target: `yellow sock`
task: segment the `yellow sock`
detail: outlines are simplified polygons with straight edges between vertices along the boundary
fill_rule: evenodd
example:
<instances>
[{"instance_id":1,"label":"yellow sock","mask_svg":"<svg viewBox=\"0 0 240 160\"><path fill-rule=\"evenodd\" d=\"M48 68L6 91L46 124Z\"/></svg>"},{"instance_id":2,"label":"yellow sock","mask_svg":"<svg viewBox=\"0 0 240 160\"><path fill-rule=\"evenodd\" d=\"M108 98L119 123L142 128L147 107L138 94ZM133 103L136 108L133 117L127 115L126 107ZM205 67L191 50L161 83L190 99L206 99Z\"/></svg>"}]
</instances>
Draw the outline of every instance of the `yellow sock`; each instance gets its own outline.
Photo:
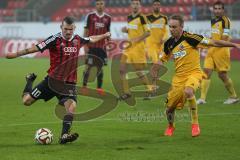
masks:
<instances>
[{"instance_id":1,"label":"yellow sock","mask_svg":"<svg viewBox=\"0 0 240 160\"><path fill-rule=\"evenodd\" d=\"M225 82L224 83L226 88L230 94L230 97L234 98L237 97L233 84L232 80L230 78Z\"/></svg>"},{"instance_id":2,"label":"yellow sock","mask_svg":"<svg viewBox=\"0 0 240 160\"><path fill-rule=\"evenodd\" d=\"M147 90L151 92L153 88L152 84L151 86L149 81L147 77L148 76L143 75L141 78L141 79L146 87Z\"/></svg>"},{"instance_id":3,"label":"yellow sock","mask_svg":"<svg viewBox=\"0 0 240 160\"><path fill-rule=\"evenodd\" d=\"M210 84L211 80L209 79L203 79L201 83L201 99L206 100L206 98Z\"/></svg>"},{"instance_id":4,"label":"yellow sock","mask_svg":"<svg viewBox=\"0 0 240 160\"><path fill-rule=\"evenodd\" d=\"M198 124L198 120L197 105L195 96L191 98L189 98L187 99L189 103L190 112L191 114L192 124Z\"/></svg>"}]
</instances>

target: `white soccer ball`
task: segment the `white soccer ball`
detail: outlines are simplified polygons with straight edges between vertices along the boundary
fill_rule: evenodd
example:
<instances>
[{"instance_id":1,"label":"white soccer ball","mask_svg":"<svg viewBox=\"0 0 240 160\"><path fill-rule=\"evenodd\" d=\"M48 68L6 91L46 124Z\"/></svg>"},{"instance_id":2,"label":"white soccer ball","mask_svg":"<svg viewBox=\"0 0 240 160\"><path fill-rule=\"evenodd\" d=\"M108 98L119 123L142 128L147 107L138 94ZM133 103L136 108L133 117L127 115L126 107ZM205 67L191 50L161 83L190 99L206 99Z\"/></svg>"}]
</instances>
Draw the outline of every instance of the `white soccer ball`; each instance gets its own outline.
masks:
<instances>
[{"instance_id":1,"label":"white soccer ball","mask_svg":"<svg viewBox=\"0 0 240 160\"><path fill-rule=\"evenodd\" d=\"M46 145L47 144L51 144L53 140L53 135L51 131L49 129L45 128L41 128L37 130L35 135L35 139L37 143Z\"/></svg>"}]
</instances>

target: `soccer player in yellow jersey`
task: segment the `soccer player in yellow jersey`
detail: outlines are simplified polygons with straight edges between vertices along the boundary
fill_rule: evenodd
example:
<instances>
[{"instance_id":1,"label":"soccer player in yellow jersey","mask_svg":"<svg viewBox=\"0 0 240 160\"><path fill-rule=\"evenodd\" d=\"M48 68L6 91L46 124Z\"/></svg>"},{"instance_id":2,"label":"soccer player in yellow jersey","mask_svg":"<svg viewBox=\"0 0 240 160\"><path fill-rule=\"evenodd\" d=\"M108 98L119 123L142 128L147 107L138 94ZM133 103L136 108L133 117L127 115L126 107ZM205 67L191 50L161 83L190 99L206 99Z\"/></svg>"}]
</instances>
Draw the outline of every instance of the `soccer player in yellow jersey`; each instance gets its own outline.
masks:
<instances>
[{"instance_id":1,"label":"soccer player in yellow jersey","mask_svg":"<svg viewBox=\"0 0 240 160\"><path fill-rule=\"evenodd\" d=\"M160 9L161 3L160 5L160 0L154 0L152 5L153 11L152 13L147 16L147 18L149 25L151 35L146 39L146 44L147 48L148 58L152 61L153 65L150 72L151 72L152 80L152 85L153 85L155 89L154 91L156 91L156 85L158 74L160 68L158 62L159 64L159 57L160 53L163 49L163 45L164 41L168 38L168 17L160 13Z\"/></svg>"},{"instance_id":2,"label":"soccer player in yellow jersey","mask_svg":"<svg viewBox=\"0 0 240 160\"><path fill-rule=\"evenodd\" d=\"M120 74L123 85L123 91L124 93L117 99L122 100L123 100L127 99L131 97L131 94L128 86L128 82L126 77L127 71L127 64L131 64L137 72L136 73L139 78L143 81L144 85L146 85L150 93L151 88L149 84L150 84L147 77L146 76L142 71L145 67L147 61L146 58L145 48L145 44L144 40L150 35L150 31L147 26L147 22L146 17L142 14L140 13L140 9L141 5L140 0L132 0L131 2L132 14L128 16L128 26L122 28L122 32L128 34L128 40L130 43L129 47L125 50L121 58L120 70Z\"/></svg>"},{"instance_id":3,"label":"soccer player in yellow jersey","mask_svg":"<svg viewBox=\"0 0 240 160\"><path fill-rule=\"evenodd\" d=\"M213 70L217 70L219 78L222 80L226 88L230 95L228 99L223 103L226 104L231 104L235 103L239 101L239 99L236 94L232 81L228 75L228 71L230 70L230 49L228 48L221 48L211 47L209 50L204 62L204 72L206 76L203 80L201 84L201 95L200 99L198 99L197 103L200 104L205 104L206 102L206 98L209 86L210 86L210 80ZM231 24L229 18L224 15L224 4L219 1L214 3L213 8L213 12L215 16L211 21L212 30L211 31L211 38L215 40L224 40L229 41L230 39L230 26ZM217 52L219 54L214 54Z\"/></svg>"},{"instance_id":4,"label":"soccer player in yellow jersey","mask_svg":"<svg viewBox=\"0 0 240 160\"><path fill-rule=\"evenodd\" d=\"M227 41L219 40L214 40L206 38L200 35L194 34L189 33L183 30L184 21L182 17L178 15L172 15L169 20L169 28L171 36L164 44L164 52L162 54L160 59L162 63L167 62L170 58L174 59L175 65L175 74L172 81L172 86L169 91L166 103L166 113L169 124L165 132L165 136L172 136L175 129L174 120L174 114L176 108L182 108L187 100L190 108L192 122L192 136L195 137L200 135L200 130L198 122L197 105L195 96L195 92L200 85L203 75L200 65L200 56L198 48L203 47L211 46L226 47L235 47L240 48L239 44L232 43Z\"/></svg>"}]
</instances>

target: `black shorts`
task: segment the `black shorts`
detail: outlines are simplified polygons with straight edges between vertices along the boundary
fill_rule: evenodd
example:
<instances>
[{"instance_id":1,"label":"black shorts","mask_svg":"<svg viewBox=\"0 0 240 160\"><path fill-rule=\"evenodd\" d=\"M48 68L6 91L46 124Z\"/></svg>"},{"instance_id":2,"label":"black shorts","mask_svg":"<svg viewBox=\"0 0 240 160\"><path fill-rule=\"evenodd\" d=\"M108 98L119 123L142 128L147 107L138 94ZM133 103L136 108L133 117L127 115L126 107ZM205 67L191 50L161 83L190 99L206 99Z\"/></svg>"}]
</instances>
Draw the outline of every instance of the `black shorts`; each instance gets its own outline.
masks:
<instances>
[{"instance_id":1,"label":"black shorts","mask_svg":"<svg viewBox=\"0 0 240 160\"><path fill-rule=\"evenodd\" d=\"M86 61L85 63L89 65L101 67L104 65L107 65L107 55L105 50L101 48L89 48L89 50Z\"/></svg>"},{"instance_id":2,"label":"black shorts","mask_svg":"<svg viewBox=\"0 0 240 160\"><path fill-rule=\"evenodd\" d=\"M31 97L35 99L35 100L42 99L46 101L50 100L51 99L56 96L58 98L60 106L61 105L62 105L69 99L71 99L75 101L76 102L77 102L77 98L76 95L72 95L62 94L56 92L51 89L50 90L49 83L49 76L46 76L44 80L38 84L34 89L33 87L31 94L30 92ZM74 88L75 90L75 86L74 84Z\"/></svg>"}]
</instances>

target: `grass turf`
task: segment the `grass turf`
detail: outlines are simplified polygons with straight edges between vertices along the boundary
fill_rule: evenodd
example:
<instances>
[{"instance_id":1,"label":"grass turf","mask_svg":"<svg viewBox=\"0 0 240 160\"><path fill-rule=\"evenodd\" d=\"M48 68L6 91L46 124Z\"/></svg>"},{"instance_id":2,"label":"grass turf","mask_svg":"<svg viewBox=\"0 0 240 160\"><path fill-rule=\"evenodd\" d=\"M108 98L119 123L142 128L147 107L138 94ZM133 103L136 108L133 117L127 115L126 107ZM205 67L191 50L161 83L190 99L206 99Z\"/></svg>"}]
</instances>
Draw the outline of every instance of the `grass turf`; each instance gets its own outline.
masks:
<instances>
[{"instance_id":1,"label":"grass turf","mask_svg":"<svg viewBox=\"0 0 240 160\"><path fill-rule=\"evenodd\" d=\"M177 112L177 117L176 130L173 137L164 137L163 133L167 124L164 116L164 102L166 94L149 101L144 101L139 98L135 107L129 107L125 102L120 102L116 108L111 112L96 119L85 122L74 122L72 129L80 134L80 139L71 144L61 145L57 143L61 128L61 121L55 115L54 111L57 100L53 99L47 103L40 101L29 107L23 106L21 100L21 93L25 84L24 76L28 73L33 72L38 73L38 77L34 85L42 80L46 74L49 64L48 59L22 59L10 60L0 59L0 87L1 91L0 102L0 151L1 159L6 160L15 160L27 159L31 160L48 159L54 160L63 159L80 159L89 160L93 159L116 160L124 159L125 160L168 159L201 160L212 159L210 160L240 159L240 155L239 151L240 145L239 127L240 121L240 103L232 105L223 105L222 103L228 96L221 81L217 78L216 74L213 75L206 105L199 106L199 115L201 130L201 136L196 138L191 137L190 121L187 108ZM36 130L43 127L48 128L54 132L54 142L50 145L36 145L33 139ZM78 112L85 112L95 108L101 101L91 98L78 96ZM239 71L239 62L233 62L230 74L239 96L240 92ZM109 65L105 70L104 88L116 95L111 82L110 69ZM173 63L168 64L169 71L162 78L170 83L173 72ZM96 83L90 84L90 86L95 87ZM82 76L81 70L78 77Z\"/></svg>"}]
</instances>

